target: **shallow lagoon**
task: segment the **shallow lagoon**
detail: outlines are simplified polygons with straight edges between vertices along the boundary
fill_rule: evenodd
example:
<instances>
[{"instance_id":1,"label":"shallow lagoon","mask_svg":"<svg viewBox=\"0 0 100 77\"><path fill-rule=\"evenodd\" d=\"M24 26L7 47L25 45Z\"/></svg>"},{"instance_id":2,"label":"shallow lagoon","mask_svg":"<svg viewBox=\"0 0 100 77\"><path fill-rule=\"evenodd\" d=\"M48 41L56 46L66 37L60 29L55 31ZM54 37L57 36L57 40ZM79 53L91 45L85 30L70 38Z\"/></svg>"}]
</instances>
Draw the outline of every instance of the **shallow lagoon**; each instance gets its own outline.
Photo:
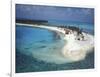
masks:
<instances>
[{"instance_id":1,"label":"shallow lagoon","mask_svg":"<svg viewBox=\"0 0 100 77\"><path fill-rule=\"evenodd\" d=\"M61 41L57 35L55 38L55 33L47 30L43 29L28 27L23 27L16 25L16 71L17 73L28 72L32 72L47 71L65 70L81 69L85 69L94 68L94 52L91 53L87 55L87 57L83 60L78 62L68 63L59 64L44 62L46 61L41 61L37 59L33 56L32 52L38 52L38 50L44 50L42 49L50 46L53 44L57 44L57 45L54 46L58 46L57 42L58 43ZM94 34L93 28L94 29L93 25L87 24L80 24L80 25L78 24L79 27L85 29L83 30L91 34ZM64 45L62 44L64 43L60 44L59 45L62 45L57 48L59 48ZM77 26L77 24L74 24L74 26ZM71 25L73 24L69 24L67 25ZM46 52L47 53L49 50ZM54 48L55 50L55 47Z\"/></svg>"}]
</instances>

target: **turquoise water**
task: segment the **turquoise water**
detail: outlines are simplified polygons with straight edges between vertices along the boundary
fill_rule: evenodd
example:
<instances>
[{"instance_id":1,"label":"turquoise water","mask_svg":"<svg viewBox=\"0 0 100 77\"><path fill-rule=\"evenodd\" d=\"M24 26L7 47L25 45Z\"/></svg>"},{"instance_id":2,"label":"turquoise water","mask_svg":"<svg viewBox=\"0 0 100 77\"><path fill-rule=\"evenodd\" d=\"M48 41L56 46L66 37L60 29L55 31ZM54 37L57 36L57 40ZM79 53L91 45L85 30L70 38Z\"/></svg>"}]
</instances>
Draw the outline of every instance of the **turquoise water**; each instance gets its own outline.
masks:
<instances>
[{"instance_id":1,"label":"turquoise water","mask_svg":"<svg viewBox=\"0 0 100 77\"><path fill-rule=\"evenodd\" d=\"M43 49L49 49L45 52L49 54L50 54L50 55L54 53L55 52L49 53L51 52L48 52L51 46L51 49L55 49L57 48L58 50L62 48L60 47L64 47L62 46L64 45L59 38L55 33L44 29L28 27L24 27L22 26L16 25L16 73L28 72L32 72L49 71L66 70L83 69L95 68L94 67L94 52L91 53L87 55L87 57L83 60L78 62L68 63L58 64L54 63L50 63L40 60L39 60L33 55L35 52L39 52L39 54L41 50L41 54L45 54L43 51L42 53ZM84 31L93 35L94 35L94 26L90 24L82 24L78 23L72 24L74 23L68 23L70 24L67 23L67 25L76 26L78 25L78 27L82 28ZM66 24L62 24L65 25L66 25Z\"/></svg>"}]
</instances>

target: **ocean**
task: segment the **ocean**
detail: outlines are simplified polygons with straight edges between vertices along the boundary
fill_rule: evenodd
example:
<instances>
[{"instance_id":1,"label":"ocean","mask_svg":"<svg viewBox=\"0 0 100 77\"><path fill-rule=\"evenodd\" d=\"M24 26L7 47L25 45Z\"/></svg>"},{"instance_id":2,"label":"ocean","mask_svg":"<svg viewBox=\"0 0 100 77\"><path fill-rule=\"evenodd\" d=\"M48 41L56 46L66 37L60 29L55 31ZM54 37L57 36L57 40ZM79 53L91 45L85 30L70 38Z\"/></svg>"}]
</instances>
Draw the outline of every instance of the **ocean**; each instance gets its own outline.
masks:
<instances>
[{"instance_id":1,"label":"ocean","mask_svg":"<svg viewBox=\"0 0 100 77\"><path fill-rule=\"evenodd\" d=\"M87 54L85 59L77 62L68 63L64 60L68 60L66 59L63 60L62 57L59 52L61 51L61 49L64 45L64 43L55 32L44 29L30 27L26 26L28 27L16 25L16 52L15 50L16 54L16 73L37 72L55 71L68 70L85 69L92 69L94 68L94 50L92 50L93 52L92 52L88 54ZM74 26L81 28L83 31L93 35L94 37L94 26L93 24L73 23L75 24L71 23L67 23L65 24L65 23L61 25L67 26L67 25ZM56 23L55 25L57 26L61 26L60 25L56 25L60 23ZM43 60L42 60L38 58L43 58ZM49 61L47 60L50 59ZM50 22L49 24L51 24Z\"/></svg>"}]
</instances>

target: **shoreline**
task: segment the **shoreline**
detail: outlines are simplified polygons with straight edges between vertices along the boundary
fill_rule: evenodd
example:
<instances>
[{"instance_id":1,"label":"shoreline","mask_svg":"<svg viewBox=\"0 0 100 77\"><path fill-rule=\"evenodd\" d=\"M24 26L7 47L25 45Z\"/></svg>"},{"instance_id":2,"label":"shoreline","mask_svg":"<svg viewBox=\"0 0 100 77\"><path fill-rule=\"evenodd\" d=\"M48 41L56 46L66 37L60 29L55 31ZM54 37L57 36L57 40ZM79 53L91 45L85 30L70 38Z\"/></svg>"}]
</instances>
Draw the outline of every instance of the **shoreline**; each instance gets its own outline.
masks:
<instances>
[{"instance_id":1,"label":"shoreline","mask_svg":"<svg viewBox=\"0 0 100 77\"><path fill-rule=\"evenodd\" d=\"M65 63L66 62L68 62L67 63L79 61L85 59L85 58L87 54L87 53L91 53L89 52L88 51L94 47L93 38L93 36L88 34L83 33L84 35L88 40L87 41L85 40L75 40L76 36L76 34L72 33L65 34L65 30L61 28L48 26L41 25L37 26L37 25L24 24L16 23L16 25L27 26L41 28L46 29L57 32L61 38L61 39L66 41L64 47L63 46L61 52L60 50L62 57L62 61L63 59ZM59 64L59 62L55 62L54 60L48 60L50 59L47 60L42 57L45 57L46 59L46 54L42 54L42 55L39 53L34 52L33 54L36 56L34 57L40 60L46 61L47 62L51 62L51 61ZM59 59L56 60L59 61L61 57L59 55ZM38 58L39 55L41 55L41 58ZM70 60L68 61L66 61L66 59ZM81 44L84 44L82 47ZM48 59L50 57L49 55ZM62 63L63 61L60 62ZM50 56L52 57L52 55ZM50 58L52 59L54 58ZM55 54L56 56L56 53Z\"/></svg>"}]
</instances>

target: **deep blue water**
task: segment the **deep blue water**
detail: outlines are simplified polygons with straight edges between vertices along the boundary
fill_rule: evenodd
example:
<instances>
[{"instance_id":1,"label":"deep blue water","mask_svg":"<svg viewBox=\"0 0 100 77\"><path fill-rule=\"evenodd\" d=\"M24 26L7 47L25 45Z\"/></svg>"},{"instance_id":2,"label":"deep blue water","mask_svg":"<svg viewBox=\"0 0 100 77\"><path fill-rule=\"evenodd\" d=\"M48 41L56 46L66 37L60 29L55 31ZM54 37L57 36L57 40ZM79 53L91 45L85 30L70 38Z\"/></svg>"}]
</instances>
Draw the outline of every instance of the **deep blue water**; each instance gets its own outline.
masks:
<instances>
[{"instance_id":1,"label":"deep blue water","mask_svg":"<svg viewBox=\"0 0 100 77\"><path fill-rule=\"evenodd\" d=\"M53 36L55 35L53 32L43 29L29 27L25 27L17 25L16 26L16 73L28 72L32 72L47 71L65 70L81 69L85 69L94 68L94 52L91 53L87 55L86 59L83 60L78 62L71 63L57 64L53 63L49 63L42 61L38 60L32 56L32 51L34 51L38 52L39 51L35 51L40 48L45 48L47 45L48 43L48 45L55 42L56 41L60 39L55 39L57 38ZM67 25L76 26L78 25L78 27L83 28L84 31L89 33L93 35L94 35L94 25L90 24L84 24L78 23L72 24L74 23L70 23L68 24L67 22ZM65 25L64 23L63 25Z\"/></svg>"}]
</instances>

